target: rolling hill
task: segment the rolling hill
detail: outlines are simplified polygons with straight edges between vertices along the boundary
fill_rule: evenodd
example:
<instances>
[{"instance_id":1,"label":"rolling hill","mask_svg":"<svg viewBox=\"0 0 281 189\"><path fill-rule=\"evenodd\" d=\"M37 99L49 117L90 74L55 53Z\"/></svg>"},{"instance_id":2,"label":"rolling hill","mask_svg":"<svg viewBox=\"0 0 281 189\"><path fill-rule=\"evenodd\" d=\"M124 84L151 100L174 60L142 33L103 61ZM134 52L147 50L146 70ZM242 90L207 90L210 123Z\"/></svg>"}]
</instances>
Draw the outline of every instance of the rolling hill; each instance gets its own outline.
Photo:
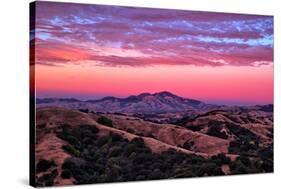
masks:
<instances>
[{"instance_id":1,"label":"rolling hill","mask_svg":"<svg viewBox=\"0 0 281 189\"><path fill-rule=\"evenodd\" d=\"M45 107L38 107L36 111L36 181L38 186L42 186L107 182L130 181L152 179L175 178L232 174L273 172L273 121L271 112L261 110L259 106L250 110L216 110L190 117L182 117L173 124L152 122L130 114L103 112L92 112L66 107L50 106L53 102L45 103ZM151 95L143 94L142 96L165 99L168 93ZM72 99L64 102L63 104L80 103ZM194 104L189 107L203 106L201 103Z\"/></svg>"}]
</instances>

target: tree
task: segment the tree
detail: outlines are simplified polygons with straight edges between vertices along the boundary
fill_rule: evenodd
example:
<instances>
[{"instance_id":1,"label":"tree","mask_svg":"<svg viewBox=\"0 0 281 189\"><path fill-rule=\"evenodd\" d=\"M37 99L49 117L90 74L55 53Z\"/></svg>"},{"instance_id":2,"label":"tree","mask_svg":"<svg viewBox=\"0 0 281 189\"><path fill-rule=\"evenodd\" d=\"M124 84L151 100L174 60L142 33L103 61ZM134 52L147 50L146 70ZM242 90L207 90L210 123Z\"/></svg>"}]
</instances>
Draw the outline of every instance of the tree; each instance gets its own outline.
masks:
<instances>
[{"instance_id":1,"label":"tree","mask_svg":"<svg viewBox=\"0 0 281 189\"><path fill-rule=\"evenodd\" d=\"M113 126L112 120L104 116L102 116L98 118L97 122L100 124L105 125L111 127Z\"/></svg>"},{"instance_id":2,"label":"tree","mask_svg":"<svg viewBox=\"0 0 281 189\"><path fill-rule=\"evenodd\" d=\"M38 163L37 164L36 169L37 173L43 172L47 171L50 167L57 165L53 162L55 161L50 161L43 159L41 161L40 159Z\"/></svg>"},{"instance_id":3,"label":"tree","mask_svg":"<svg viewBox=\"0 0 281 189\"><path fill-rule=\"evenodd\" d=\"M65 179L69 179L71 176L71 172L68 170L63 170L61 174L61 177Z\"/></svg>"},{"instance_id":4,"label":"tree","mask_svg":"<svg viewBox=\"0 0 281 189\"><path fill-rule=\"evenodd\" d=\"M226 131L221 131L222 127L223 126L217 125L212 125L208 128L207 133L208 135L215 136L223 139L227 139L228 137L226 133L224 132Z\"/></svg>"}]
</instances>

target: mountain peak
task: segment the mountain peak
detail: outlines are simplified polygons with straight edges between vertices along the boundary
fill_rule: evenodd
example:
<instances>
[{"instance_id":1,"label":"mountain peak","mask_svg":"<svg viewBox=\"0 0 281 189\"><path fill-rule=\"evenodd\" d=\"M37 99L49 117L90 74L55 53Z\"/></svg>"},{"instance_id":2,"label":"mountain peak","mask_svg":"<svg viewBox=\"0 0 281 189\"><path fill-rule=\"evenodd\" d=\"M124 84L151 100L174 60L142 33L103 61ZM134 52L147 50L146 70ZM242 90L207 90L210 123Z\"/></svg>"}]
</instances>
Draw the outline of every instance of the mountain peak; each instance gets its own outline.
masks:
<instances>
[{"instance_id":1,"label":"mountain peak","mask_svg":"<svg viewBox=\"0 0 281 189\"><path fill-rule=\"evenodd\" d=\"M152 94L155 96L157 95L160 96L171 96L173 97L178 96L170 92L166 91L162 91L160 92Z\"/></svg>"},{"instance_id":2,"label":"mountain peak","mask_svg":"<svg viewBox=\"0 0 281 189\"><path fill-rule=\"evenodd\" d=\"M140 97L150 96L151 94L147 92L143 93L142 93L137 96Z\"/></svg>"},{"instance_id":3,"label":"mountain peak","mask_svg":"<svg viewBox=\"0 0 281 189\"><path fill-rule=\"evenodd\" d=\"M120 112L135 113L135 112L139 113L160 112L171 112L192 110L198 108L200 104L202 106L205 104L199 101L178 96L168 91L159 91L161 92L151 93L146 92L138 95L132 95L125 98L121 98L110 96L105 97L97 100L78 101L74 99L56 100L53 99L37 100L37 104L47 104L54 103L52 104L61 103L58 105L63 105L72 107L77 101L77 106L81 109L89 108L91 111L110 112Z\"/></svg>"}]
</instances>

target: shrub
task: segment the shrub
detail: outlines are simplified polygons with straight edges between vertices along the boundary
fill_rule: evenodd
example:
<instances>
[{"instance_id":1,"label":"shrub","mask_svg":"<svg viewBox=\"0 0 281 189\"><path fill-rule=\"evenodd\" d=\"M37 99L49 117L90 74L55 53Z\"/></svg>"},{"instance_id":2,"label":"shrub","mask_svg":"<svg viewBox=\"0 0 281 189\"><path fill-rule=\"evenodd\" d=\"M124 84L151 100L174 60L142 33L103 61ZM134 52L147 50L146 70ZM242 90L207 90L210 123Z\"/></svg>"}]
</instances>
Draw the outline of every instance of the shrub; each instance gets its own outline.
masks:
<instances>
[{"instance_id":1,"label":"shrub","mask_svg":"<svg viewBox=\"0 0 281 189\"><path fill-rule=\"evenodd\" d=\"M68 170L63 170L61 173L61 177L64 179L69 179L71 176L71 172Z\"/></svg>"},{"instance_id":2,"label":"shrub","mask_svg":"<svg viewBox=\"0 0 281 189\"><path fill-rule=\"evenodd\" d=\"M52 186L54 184L54 180L58 174L58 172L56 168L55 170L54 170L50 173L48 173L44 174L37 179L36 184L36 185L41 186Z\"/></svg>"},{"instance_id":3,"label":"shrub","mask_svg":"<svg viewBox=\"0 0 281 189\"><path fill-rule=\"evenodd\" d=\"M112 142L115 142L122 141L122 137L120 135L116 134L112 134L111 136Z\"/></svg>"},{"instance_id":4,"label":"shrub","mask_svg":"<svg viewBox=\"0 0 281 189\"><path fill-rule=\"evenodd\" d=\"M68 153L75 156L79 156L80 154L80 152L72 146L68 145L63 145L62 148Z\"/></svg>"},{"instance_id":5,"label":"shrub","mask_svg":"<svg viewBox=\"0 0 281 189\"><path fill-rule=\"evenodd\" d=\"M105 136L101 136L103 137L98 138L97 143L98 146L100 147L107 143L109 139L109 138Z\"/></svg>"},{"instance_id":6,"label":"shrub","mask_svg":"<svg viewBox=\"0 0 281 189\"><path fill-rule=\"evenodd\" d=\"M80 109L78 110L84 113L89 113L89 109Z\"/></svg>"},{"instance_id":7,"label":"shrub","mask_svg":"<svg viewBox=\"0 0 281 189\"><path fill-rule=\"evenodd\" d=\"M149 176L150 179L161 179L165 178L165 176L159 169L155 169L155 171L154 169L152 173L151 171L151 174Z\"/></svg>"},{"instance_id":8,"label":"shrub","mask_svg":"<svg viewBox=\"0 0 281 189\"><path fill-rule=\"evenodd\" d=\"M68 136L66 137L66 141L67 141L71 144L79 146L80 142L76 137L72 136Z\"/></svg>"},{"instance_id":9,"label":"shrub","mask_svg":"<svg viewBox=\"0 0 281 189\"><path fill-rule=\"evenodd\" d=\"M186 126L186 128L191 130L194 131L200 131L203 127L199 125L193 125L195 126L191 125L190 126Z\"/></svg>"},{"instance_id":10,"label":"shrub","mask_svg":"<svg viewBox=\"0 0 281 189\"><path fill-rule=\"evenodd\" d=\"M262 165L262 169L266 171L264 172L273 172L273 161L271 160L264 160L264 161Z\"/></svg>"},{"instance_id":11,"label":"shrub","mask_svg":"<svg viewBox=\"0 0 281 189\"><path fill-rule=\"evenodd\" d=\"M143 175L138 175L136 178L136 180L145 180L147 178Z\"/></svg>"},{"instance_id":12,"label":"shrub","mask_svg":"<svg viewBox=\"0 0 281 189\"><path fill-rule=\"evenodd\" d=\"M212 156L211 159L212 160L219 166L223 165L224 164L229 164L231 160L230 159L230 158L225 156L225 154L221 153L215 156Z\"/></svg>"},{"instance_id":13,"label":"shrub","mask_svg":"<svg viewBox=\"0 0 281 189\"><path fill-rule=\"evenodd\" d=\"M122 153L122 148L121 148L117 146L116 147L112 147L112 148L109 154L110 157L115 157Z\"/></svg>"},{"instance_id":14,"label":"shrub","mask_svg":"<svg viewBox=\"0 0 281 189\"><path fill-rule=\"evenodd\" d=\"M53 162L55 161L50 161L43 159L44 160L39 160L39 162L37 164L36 169L37 173L43 172L47 171L50 167L57 165Z\"/></svg>"},{"instance_id":15,"label":"shrub","mask_svg":"<svg viewBox=\"0 0 281 189\"><path fill-rule=\"evenodd\" d=\"M194 145L194 141L188 142L190 141L188 141L184 143L182 147L188 150L190 150L193 145Z\"/></svg>"},{"instance_id":16,"label":"shrub","mask_svg":"<svg viewBox=\"0 0 281 189\"><path fill-rule=\"evenodd\" d=\"M140 148L145 147L144 140L142 138L138 137L137 137L133 139L132 139L130 143L134 145L137 149L138 146Z\"/></svg>"},{"instance_id":17,"label":"shrub","mask_svg":"<svg viewBox=\"0 0 281 189\"><path fill-rule=\"evenodd\" d=\"M240 160L236 160L236 161L231 163L230 165L231 173L234 174L243 174L248 173L247 168Z\"/></svg>"},{"instance_id":18,"label":"shrub","mask_svg":"<svg viewBox=\"0 0 281 189\"><path fill-rule=\"evenodd\" d=\"M95 134L99 132L99 129L94 125L79 125L80 132L81 132L85 131L84 132L88 131L90 133Z\"/></svg>"},{"instance_id":19,"label":"shrub","mask_svg":"<svg viewBox=\"0 0 281 189\"><path fill-rule=\"evenodd\" d=\"M262 159L273 159L273 146L271 143L271 145L267 147L260 150L259 151L259 155L260 155Z\"/></svg>"},{"instance_id":20,"label":"shrub","mask_svg":"<svg viewBox=\"0 0 281 189\"><path fill-rule=\"evenodd\" d=\"M95 137L94 138L90 137L85 137L87 138L83 138L82 142L84 143L82 144L88 145L92 145L94 143Z\"/></svg>"},{"instance_id":21,"label":"shrub","mask_svg":"<svg viewBox=\"0 0 281 189\"><path fill-rule=\"evenodd\" d=\"M224 132L226 131L221 131L222 127L223 126L217 125L213 125L209 126L209 127L207 131L207 134L213 136L218 137L223 139L227 139L228 137L226 133Z\"/></svg>"},{"instance_id":22,"label":"shrub","mask_svg":"<svg viewBox=\"0 0 281 189\"><path fill-rule=\"evenodd\" d=\"M62 169L70 169L76 165L73 163L73 162L65 160L63 164L62 165Z\"/></svg>"},{"instance_id":23,"label":"shrub","mask_svg":"<svg viewBox=\"0 0 281 189\"><path fill-rule=\"evenodd\" d=\"M251 165L251 161L250 161L249 157L248 157L244 155L240 155L237 159L241 161L244 165L249 166Z\"/></svg>"},{"instance_id":24,"label":"shrub","mask_svg":"<svg viewBox=\"0 0 281 189\"><path fill-rule=\"evenodd\" d=\"M127 144L124 150L124 152L125 156L129 156L132 152L134 152L136 148L135 147L133 144Z\"/></svg>"},{"instance_id":25,"label":"shrub","mask_svg":"<svg viewBox=\"0 0 281 189\"><path fill-rule=\"evenodd\" d=\"M62 124L60 127L62 128L63 132L67 132L70 131L71 125L70 125L66 123Z\"/></svg>"},{"instance_id":26,"label":"shrub","mask_svg":"<svg viewBox=\"0 0 281 189\"><path fill-rule=\"evenodd\" d=\"M113 126L112 120L104 116L102 116L98 118L97 122L100 124L105 125L111 127Z\"/></svg>"},{"instance_id":27,"label":"shrub","mask_svg":"<svg viewBox=\"0 0 281 189\"><path fill-rule=\"evenodd\" d=\"M130 133L134 133L134 130L130 128L129 127L126 131Z\"/></svg>"}]
</instances>

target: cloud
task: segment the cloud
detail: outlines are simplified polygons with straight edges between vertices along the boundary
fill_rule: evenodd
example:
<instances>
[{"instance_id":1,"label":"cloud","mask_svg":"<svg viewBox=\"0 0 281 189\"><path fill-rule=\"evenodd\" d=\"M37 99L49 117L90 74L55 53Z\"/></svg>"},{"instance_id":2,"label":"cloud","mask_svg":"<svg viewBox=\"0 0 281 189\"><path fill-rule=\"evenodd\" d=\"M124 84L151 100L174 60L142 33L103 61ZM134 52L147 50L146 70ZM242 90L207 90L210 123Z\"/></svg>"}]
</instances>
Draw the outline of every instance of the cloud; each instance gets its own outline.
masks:
<instances>
[{"instance_id":1,"label":"cloud","mask_svg":"<svg viewBox=\"0 0 281 189\"><path fill-rule=\"evenodd\" d=\"M54 65L61 64L59 65L81 62L94 61L98 62L103 66L142 66L162 64L174 65L221 66L229 65L238 66L256 66L272 64L273 58L273 17L269 16L215 13L194 11L171 10L140 8L65 3L37 2L37 11L36 28L35 32L37 59L36 63L41 64Z\"/></svg>"},{"instance_id":2,"label":"cloud","mask_svg":"<svg viewBox=\"0 0 281 189\"><path fill-rule=\"evenodd\" d=\"M36 63L38 63L46 65L55 65L62 64L84 60L88 60L90 59L92 55L89 51L89 50L84 48L77 45L73 45L61 43L58 43L54 41L50 41L47 43L43 40L36 40L35 45L36 43L35 56Z\"/></svg>"}]
</instances>

